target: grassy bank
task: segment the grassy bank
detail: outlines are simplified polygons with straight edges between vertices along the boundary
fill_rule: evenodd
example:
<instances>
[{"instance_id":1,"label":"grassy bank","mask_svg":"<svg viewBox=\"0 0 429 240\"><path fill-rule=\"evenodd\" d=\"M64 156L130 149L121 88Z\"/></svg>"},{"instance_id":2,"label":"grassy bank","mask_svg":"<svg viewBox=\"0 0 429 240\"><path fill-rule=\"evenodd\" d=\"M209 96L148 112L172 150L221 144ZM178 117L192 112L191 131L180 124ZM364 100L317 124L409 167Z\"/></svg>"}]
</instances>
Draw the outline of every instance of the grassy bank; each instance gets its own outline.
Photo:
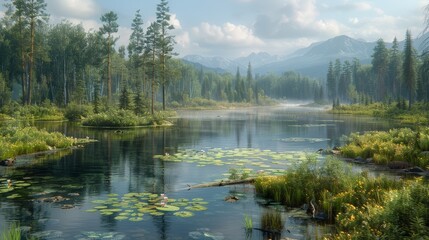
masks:
<instances>
[{"instance_id":1,"label":"grassy bank","mask_svg":"<svg viewBox=\"0 0 429 240\"><path fill-rule=\"evenodd\" d=\"M429 166L429 154L426 154L429 149L429 127L421 127L416 130L412 130L408 128L398 129L393 129L387 132L379 131L373 131L362 134L354 133L347 137L347 144L340 148L342 155L350 158L361 157L365 159L368 158L372 158L375 164L388 164L393 161L401 161L410 163L410 165L421 167L426 170Z\"/></svg>"},{"instance_id":2,"label":"grassy bank","mask_svg":"<svg viewBox=\"0 0 429 240\"><path fill-rule=\"evenodd\" d=\"M343 105L338 106L329 111L332 113L339 114L344 114L365 115L384 118L389 119L395 119L401 121L401 123L416 124L429 124L429 103L415 103L411 109L401 104L395 102L390 104L380 103L376 103L365 105L361 104Z\"/></svg>"},{"instance_id":3,"label":"grassy bank","mask_svg":"<svg viewBox=\"0 0 429 240\"><path fill-rule=\"evenodd\" d=\"M429 186L420 179L406 181L383 177L369 177L365 172L361 173L352 172L350 167L341 161L330 157L324 164L318 165L314 158L310 157L309 159L287 171L284 176L260 176L254 184L258 195L280 202L288 207L298 207L304 204L314 204L316 208L315 216L323 214L330 222L334 223L339 232L332 235L329 239L415 239L429 234Z\"/></svg>"},{"instance_id":4,"label":"grassy bank","mask_svg":"<svg viewBox=\"0 0 429 240\"><path fill-rule=\"evenodd\" d=\"M4 127L0 129L0 150L0 159L4 159L27 154L50 150L67 148L90 141L86 139L78 139L71 137L67 137L58 132L48 132L44 130L40 130L34 127L14 127L10 126L8 127Z\"/></svg>"},{"instance_id":5,"label":"grassy bank","mask_svg":"<svg viewBox=\"0 0 429 240\"><path fill-rule=\"evenodd\" d=\"M153 115L144 115L140 116L135 114L131 111L125 110L110 110L105 112L91 115L81 121L83 126L106 128L125 128L129 127L150 126L159 126L172 125L167 119L173 117L177 114L173 111L165 111L157 112Z\"/></svg>"}]
</instances>

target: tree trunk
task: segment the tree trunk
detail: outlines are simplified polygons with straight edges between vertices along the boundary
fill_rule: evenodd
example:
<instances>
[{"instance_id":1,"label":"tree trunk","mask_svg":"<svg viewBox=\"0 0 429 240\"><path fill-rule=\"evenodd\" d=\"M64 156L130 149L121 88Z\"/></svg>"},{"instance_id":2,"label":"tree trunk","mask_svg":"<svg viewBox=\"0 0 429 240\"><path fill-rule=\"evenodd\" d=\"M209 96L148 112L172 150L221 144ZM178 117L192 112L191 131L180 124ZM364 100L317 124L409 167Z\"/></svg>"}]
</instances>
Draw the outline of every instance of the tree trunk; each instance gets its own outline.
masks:
<instances>
[{"instance_id":1,"label":"tree trunk","mask_svg":"<svg viewBox=\"0 0 429 240\"><path fill-rule=\"evenodd\" d=\"M155 87L155 50L153 50L152 61L153 64L152 69L152 76L151 93L151 113L153 116L154 112L154 103Z\"/></svg>"},{"instance_id":2,"label":"tree trunk","mask_svg":"<svg viewBox=\"0 0 429 240\"><path fill-rule=\"evenodd\" d=\"M107 61L108 67L108 98L110 104L112 100L112 87L111 70L111 37L109 33L108 40L108 63Z\"/></svg>"},{"instance_id":3,"label":"tree trunk","mask_svg":"<svg viewBox=\"0 0 429 240\"><path fill-rule=\"evenodd\" d=\"M35 19L33 18L32 17L30 25L31 33L31 43L30 60L29 73L29 77L27 93L28 97L27 98L27 104L31 105L31 100L32 96L31 92L32 92L33 71L34 65L34 58L35 40Z\"/></svg>"},{"instance_id":4,"label":"tree trunk","mask_svg":"<svg viewBox=\"0 0 429 240\"><path fill-rule=\"evenodd\" d=\"M66 67L66 63L65 56L64 54L63 61L63 76L64 84L63 88L64 100L64 106L68 105L67 104L67 84Z\"/></svg>"}]
</instances>

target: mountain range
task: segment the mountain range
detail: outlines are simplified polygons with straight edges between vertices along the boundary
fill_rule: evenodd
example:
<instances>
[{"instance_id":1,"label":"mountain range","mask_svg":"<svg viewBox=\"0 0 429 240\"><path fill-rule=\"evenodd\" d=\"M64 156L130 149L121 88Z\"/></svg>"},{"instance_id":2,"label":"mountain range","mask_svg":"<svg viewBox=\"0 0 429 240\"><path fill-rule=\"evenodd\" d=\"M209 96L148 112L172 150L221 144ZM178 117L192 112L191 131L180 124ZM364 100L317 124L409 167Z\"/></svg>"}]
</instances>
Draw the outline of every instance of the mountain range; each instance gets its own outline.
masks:
<instances>
[{"instance_id":1,"label":"mountain range","mask_svg":"<svg viewBox=\"0 0 429 240\"><path fill-rule=\"evenodd\" d=\"M184 56L183 60L192 63L201 65L219 72L223 71L228 72L235 73L238 66L244 73L250 61L254 73L259 74L265 74L269 73L280 74L287 71L294 71L306 76L318 78L325 78L329 62L338 59L342 61L346 60L351 61L356 58L363 64L370 63L376 42L368 42L342 35L320 42L314 43L307 47L300 49L289 55L285 56L271 55L265 52L253 53L246 57L242 57L234 59L229 59L221 57L206 57L195 55ZM413 40L413 45L419 53L423 50L424 43L428 39L429 35L425 34ZM404 40L399 43L399 49L404 49ZM392 43L386 43L386 48L391 48Z\"/></svg>"}]
</instances>

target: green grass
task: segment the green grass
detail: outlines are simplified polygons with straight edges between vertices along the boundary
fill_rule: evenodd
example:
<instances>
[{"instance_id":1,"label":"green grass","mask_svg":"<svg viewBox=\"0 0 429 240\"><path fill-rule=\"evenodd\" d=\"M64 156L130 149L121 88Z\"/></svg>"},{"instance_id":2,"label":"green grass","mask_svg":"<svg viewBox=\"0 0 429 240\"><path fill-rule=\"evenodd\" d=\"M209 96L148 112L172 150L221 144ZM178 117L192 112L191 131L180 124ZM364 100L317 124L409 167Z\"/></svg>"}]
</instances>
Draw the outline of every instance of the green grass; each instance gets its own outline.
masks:
<instances>
[{"instance_id":1,"label":"green grass","mask_svg":"<svg viewBox=\"0 0 429 240\"><path fill-rule=\"evenodd\" d=\"M251 216L246 215L244 216L244 220L245 230L248 231L252 231L253 229L253 221Z\"/></svg>"},{"instance_id":2,"label":"green grass","mask_svg":"<svg viewBox=\"0 0 429 240\"><path fill-rule=\"evenodd\" d=\"M1 234L0 239L1 240L21 240L21 233L20 226L19 224L14 222L14 223L11 224L8 229L7 229Z\"/></svg>"},{"instance_id":3,"label":"green grass","mask_svg":"<svg viewBox=\"0 0 429 240\"><path fill-rule=\"evenodd\" d=\"M397 129L393 129L389 131L373 131L362 134L356 133L352 133L347 139L347 144L341 148L341 154L346 157L354 158L359 156L363 158L373 158L374 162L378 164L387 164L393 161L403 161L408 162L413 165L425 168L429 168L429 156L428 156L422 152L429 151L429 127L421 127L416 130L412 130L408 128Z\"/></svg>"},{"instance_id":4,"label":"green grass","mask_svg":"<svg viewBox=\"0 0 429 240\"><path fill-rule=\"evenodd\" d=\"M101 113L91 115L82 121L82 125L86 126L95 127L104 127L117 128L145 126L149 126L168 125L167 119L175 115L175 112L169 111L158 112L153 115L138 116L131 111L127 110L109 110L109 111Z\"/></svg>"},{"instance_id":5,"label":"green grass","mask_svg":"<svg viewBox=\"0 0 429 240\"><path fill-rule=\"evenodd\" d=\"M272 210L267 210L269 211L264 212L261 217L261 229L272 232L279 232L281 233L284 227L284 222L283 220L280 212Z\"/></svg>"},{"instance_id":6,"label":"green grass","mask_svg":"<svg viewBox=\"0 0 429 240\"><path fill-rule=\"evenodd\" d=\"M394 102L390 104L382 103L379 102L366 105L360 104L342 105L331 110L330 111L331 113L340 114L365 115L384 118L389 119L394 119L398 120L402 123L413 124L418 124L423 125L429 123L429 103L415 103L410 110L406 107L398 107L398 103Z\"/></svg>"},{"instance_id":7,"label":"green grass","mask_svg":"<svg viewBox=\"0 0 429 240\"><path fill-rule=\"evenodd\" d=\"M49 132L45 130L41 130L34 127L17 127L9 126L0 129L0 146L2 146L0 149L0 159L4 159L21 155L44 151L55 149L61 149L70 147L88 141L83 139L78 139L70 137L67 137L62 134L58 132Z\"/></svg>"}]
</instances>

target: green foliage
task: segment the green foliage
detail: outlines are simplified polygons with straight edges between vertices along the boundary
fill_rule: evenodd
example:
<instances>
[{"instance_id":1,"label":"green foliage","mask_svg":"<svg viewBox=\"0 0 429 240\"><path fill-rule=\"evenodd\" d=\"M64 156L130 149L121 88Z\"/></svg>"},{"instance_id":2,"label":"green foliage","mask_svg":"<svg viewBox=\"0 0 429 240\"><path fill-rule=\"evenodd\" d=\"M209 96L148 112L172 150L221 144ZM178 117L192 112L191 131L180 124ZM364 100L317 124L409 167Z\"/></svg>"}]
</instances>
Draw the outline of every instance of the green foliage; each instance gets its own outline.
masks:
<instances>
[{"instance_id":1,"label":"green foliage","mask_svg":"<svg viewBox=\"0 0 429 240\"><path fill-rule=\"evenodd\" d=\"M429 165L429 159L425 156L421 156L420 152L429 151L429 127L423 127L415 131L408 128L398 129L392 129L387 132L377 131L367 132L361 135L356 133L351 134L348 138L347 144L340 149L343 156L353 158L359 156L365 158L373 158L374 162L378 164L386 164L392 161L405 161L423 168L427 168Z\"/></svg>"},{"instance_id":2,"label":"green foliage","mask_svg":"<svg viewBox=\"0 0 429 240\"><path fill-rule=\"evenodd\" d=\"M66 117L65 118L71 121L77 121L86 118L92 111L92 107L87 105L71 104L70 104L66 107L64 115Z\"/></svg>"},{"instance_id":3,"label":"green foliage","mask_svg":"<svg viewBox=\"0 0 429 240\"><path fill-rule=\"evenodd\" d=\"M166 119L175 115L175 112L170 112L166 111L158 112L154 113L154 115L146 116L138 116L133 112L129 110L116 110L112 109L105 112L92 115L83 120L82 123L84 126L99 127L109 127L113 128L130 127L144 126L157 125L167 125Z\"/></svg>"},{"instance_id":4,"label":"green foliage","mask_svg":"<svg viewBox=\"0 0 429 240\"><path fill-rule=\"evenodd\" d=\"M249 178L251 171L244 169L230 168L228 172L229 174L229 180L243 180Z\"/></svg>"},{"instance_id":5,"label":"green foliage","mask_svg":"<svg viewBox=\"0 0 429 240\"><path fill-rule=\"evenodd\" d=\"M21 106L15 102L12 102L2 108L2 112L16 119L32 120L47 121L59 121L65 119L63 112L59 108L52 105L48 103L46 103L40 106L35 105L31 105Z\"/></svg>"},{"instance_id":6,"label":"green foliage","mask_svg":"<svg viewBox=\"0 0 429 240\"><path fill-rule=\"evenodd\" d=\"M21 240L21 231L19 223L17 223L13 222L10 226L9 229L3 231L2 235L0 236L0 240Z\"/></svg>"},{"instance_id":7,"label":"green foliage","mask_svg":"<svg viewBox=\"0 0 429 240\"><path fill-rule=\"evenodd\" d=\"M78 143L77 139L69 137L66 137L62 134L58 132L48 132L44 130L40 130L34 127L13 127L9 126L1 129L0 132L0 144L2 147L0 150L0 159L3 159L13 157L20 155L43 151L49 150L57 148L65 148L70 147Z\"/></svg>"},{"instance_id":8,"label":"green foliage","mask_svg":"<svg viewBox=\"0 0 429 240\"><path fill-rule=\"evenodd\" d=\"M248 231L252 231L253 227L253 221L251 216L246 215L244 216L244 220L245 230Z\"/></svg>"},{"instance_id":9,"label":"green foliage","mask_svg":"<svg viewBox=\"0 0 429 240\"><path fill-rule=\"evenodd\" d=\"M332 158L328 158L322 165L318 165L314 157L308 157L308 159L289 170L282 176L266 176L258 177L255 182L255 188L257 193L261 196L284 204L290 207L298 207L305 203L313 202L318 207L317 211L322 211L326 213L330 221L335 221L337 214L344 211L345 206L350 205L357 207L363 206L369 202L374 203L379 203L383 202L384 191L401 188L404 183L383 177L375 178L369 177L365 174L360 174L352 172L350 167L346 165L339 160Z\"/></svg>"},{"instance_id":10,"label":"green foliage","mask_svg":"<svg viewBox=\"0 0 429 240\"><path fill-rule=\"evenodd\" d=\"M282 231L284 227L284 222L282 218L281 213L277 211L270 210L268 211L263 213L261 217L261 229L271 232L282 232Z\"/></svg>"},{"instance_id":11,"label":"green foliage","mask_svg":"<svg viewBox=\"0 0 429 240\"><path fill-rule=\"evenodd\" d=\"M350 239L346 236L353 236L353 239L426 239L429 233L429 186L420 179L407 184L402 188L385 192L384 201L375 203L368 200L363 206L357 207L349 204L345 206L345 210L337 216L338 222L337 227L339 231L332 239Z\"/></svg>"}]
</instances>

